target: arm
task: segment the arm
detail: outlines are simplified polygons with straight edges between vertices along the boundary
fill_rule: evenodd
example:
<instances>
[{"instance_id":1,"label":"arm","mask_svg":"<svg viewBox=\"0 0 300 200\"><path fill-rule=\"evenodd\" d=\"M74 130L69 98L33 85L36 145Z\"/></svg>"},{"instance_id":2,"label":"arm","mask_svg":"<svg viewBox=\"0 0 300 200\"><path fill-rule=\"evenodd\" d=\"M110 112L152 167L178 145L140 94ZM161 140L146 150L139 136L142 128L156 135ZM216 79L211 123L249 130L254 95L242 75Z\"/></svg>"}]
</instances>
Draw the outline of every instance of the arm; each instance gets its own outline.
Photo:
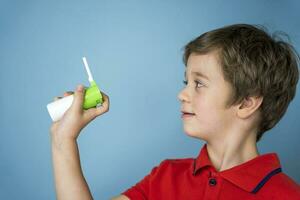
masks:
<instances>
[{"instance_id":1,"label":"arm","mask_svg":"<svg viewBox=\"0 0 300 200\"><path fill-rule=\"evenodd\" d=\"M69 141L61 145L61 147L52 146L52 150L54 170L56 186L57 196L57 200L64 199L70 199L74 200L78 199L83 200L87 199L88 200L93 199L88 186L84 178L80 165L79 153L76 141ZM112 198L111 200L131 200L124 195L120 195Z\"/></svg>"},{"instance_id":2,"label":"arm","mask_svg":"<svg viewBox=\"0 0 300 200\"><path fill-rule=\"evenodd\" d=\"M57 196L57 200L64 199L70 199L74 200L78 199L83 200L89 200L93 199L88 186L83 175L80 164L79 152L78 149L77 142L71 140L69 141L65 141L58 146L56 144L52 144L52 156L54 172L55 184Z\"/></svg>"},{"instance_id":3,"label":"arm","mask_svg":"<svg viewBox=\"0 0 300 200\"><path fill-rule=\"evenodd\" d=\"M83 86L79 86L74 94L74 99L71 106L60 120L52 124L51 129L51 139L52 157L54 172L55 186L57 198L59 200L77 200L93 199L87 183L83 175L80 164L79 152L76 140L79 135L81 130L91 121L98 116L108 111L109 107L109 98L103 92L104 101L101 107L93 108L87 110L83 110L82 107L84 96L84 90ZM65 93L64 97L70 95Z\"/></svg>"}]
</instances>

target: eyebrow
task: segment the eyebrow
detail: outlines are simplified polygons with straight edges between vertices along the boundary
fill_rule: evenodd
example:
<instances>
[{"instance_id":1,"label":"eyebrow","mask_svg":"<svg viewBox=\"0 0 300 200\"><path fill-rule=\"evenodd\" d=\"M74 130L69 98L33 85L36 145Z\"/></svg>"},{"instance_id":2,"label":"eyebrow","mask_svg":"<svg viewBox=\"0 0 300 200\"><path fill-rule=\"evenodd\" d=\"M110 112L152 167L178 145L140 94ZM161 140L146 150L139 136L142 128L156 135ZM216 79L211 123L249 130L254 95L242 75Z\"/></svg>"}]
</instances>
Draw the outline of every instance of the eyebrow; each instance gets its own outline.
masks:
<instances>
[{"instance_id":1,"label":"eyebrow","mask_svg":"<svg viewBox=\"0 0 300 200\"><path fill-rule=\"evenodd\" d=\"M194 71L196 72L193 72L191 73L197 77L202 77L209 81L209 78L205 75L200 72ZM186 77L186 70L184 73L185 79Z\"/></svg>"}]
</instances>

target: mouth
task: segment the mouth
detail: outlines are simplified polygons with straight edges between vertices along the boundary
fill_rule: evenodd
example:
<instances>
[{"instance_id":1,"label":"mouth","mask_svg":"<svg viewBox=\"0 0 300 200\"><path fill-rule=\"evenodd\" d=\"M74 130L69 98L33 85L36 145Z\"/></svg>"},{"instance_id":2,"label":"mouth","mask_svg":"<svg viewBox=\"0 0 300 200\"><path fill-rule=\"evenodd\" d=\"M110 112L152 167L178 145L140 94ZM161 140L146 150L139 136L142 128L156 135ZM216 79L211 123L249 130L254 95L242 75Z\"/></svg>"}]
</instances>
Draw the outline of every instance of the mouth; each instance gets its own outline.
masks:
<instances>
[{"instance_id":1,"label":"mouth","mask_svg":"<svg viewBox=\"0 0 300 200\"><path fill-rule=\"evenodd\" d=\"M183 109L181 111L182 114L194 114L194 113L187 111Z\"/></svg>"},{"instance_id":2,"label":"mouth","mask_svg":"<svg viewBox=\"0 0 300 200\"><path fill-rule=\"evenodd\" d=\"M194 113L191 113L183 111L182 114L182 118L191 117L195 115Z\"/></svg>"}]
</instances>

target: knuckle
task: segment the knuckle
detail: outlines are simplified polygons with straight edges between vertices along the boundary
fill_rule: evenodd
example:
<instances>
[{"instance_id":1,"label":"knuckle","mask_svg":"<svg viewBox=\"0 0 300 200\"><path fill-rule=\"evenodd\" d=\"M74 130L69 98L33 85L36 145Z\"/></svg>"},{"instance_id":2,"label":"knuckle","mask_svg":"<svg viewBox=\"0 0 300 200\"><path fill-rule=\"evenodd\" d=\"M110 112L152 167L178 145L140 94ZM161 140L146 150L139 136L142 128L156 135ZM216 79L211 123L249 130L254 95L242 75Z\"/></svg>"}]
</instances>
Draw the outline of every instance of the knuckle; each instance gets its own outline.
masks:
<instances>
[{"instance_id":1,"label":"knuckle","mask_svg":"<svg viewBox=\"0 0 300 200\"><path fill-rule=\"evenodd\" d=\"M103 114L103 111L99 110L97 110L96 115L96 116L100 116L99 115Z\"/></svg>"}]
</instances>

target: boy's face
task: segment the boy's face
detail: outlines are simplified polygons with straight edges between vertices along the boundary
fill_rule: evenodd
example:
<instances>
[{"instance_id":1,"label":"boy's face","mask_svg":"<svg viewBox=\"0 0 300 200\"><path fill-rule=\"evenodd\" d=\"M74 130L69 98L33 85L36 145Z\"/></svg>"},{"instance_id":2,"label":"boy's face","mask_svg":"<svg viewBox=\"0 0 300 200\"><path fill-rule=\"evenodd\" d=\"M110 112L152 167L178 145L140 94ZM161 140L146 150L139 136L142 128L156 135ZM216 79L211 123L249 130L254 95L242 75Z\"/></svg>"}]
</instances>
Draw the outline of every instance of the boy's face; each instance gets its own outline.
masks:
<instances>
[{"instance_id":1,"label":"boy's face","mask_svg":"<svg viewBox=\"0 0 300 200\"><path fill-rule=\"evenodd\" d=\"M195 114L189 117L182 118L183 122L184 130L188 135L208 141L222 138L225 134L229 133L232 127L231 127L234 121L234 107L226 108L226 104L231 94L231 88L229 83L224 80L222 70L217 58L217 54L213 52L203 55L197 55L192 53L189 57L187 63L185 80L188 82L186 86L178 95L178 97L181 102L181 111L189 112ZM198 76L194 73L199 73L203 75Z\"/></svg>"}]
</instances>

